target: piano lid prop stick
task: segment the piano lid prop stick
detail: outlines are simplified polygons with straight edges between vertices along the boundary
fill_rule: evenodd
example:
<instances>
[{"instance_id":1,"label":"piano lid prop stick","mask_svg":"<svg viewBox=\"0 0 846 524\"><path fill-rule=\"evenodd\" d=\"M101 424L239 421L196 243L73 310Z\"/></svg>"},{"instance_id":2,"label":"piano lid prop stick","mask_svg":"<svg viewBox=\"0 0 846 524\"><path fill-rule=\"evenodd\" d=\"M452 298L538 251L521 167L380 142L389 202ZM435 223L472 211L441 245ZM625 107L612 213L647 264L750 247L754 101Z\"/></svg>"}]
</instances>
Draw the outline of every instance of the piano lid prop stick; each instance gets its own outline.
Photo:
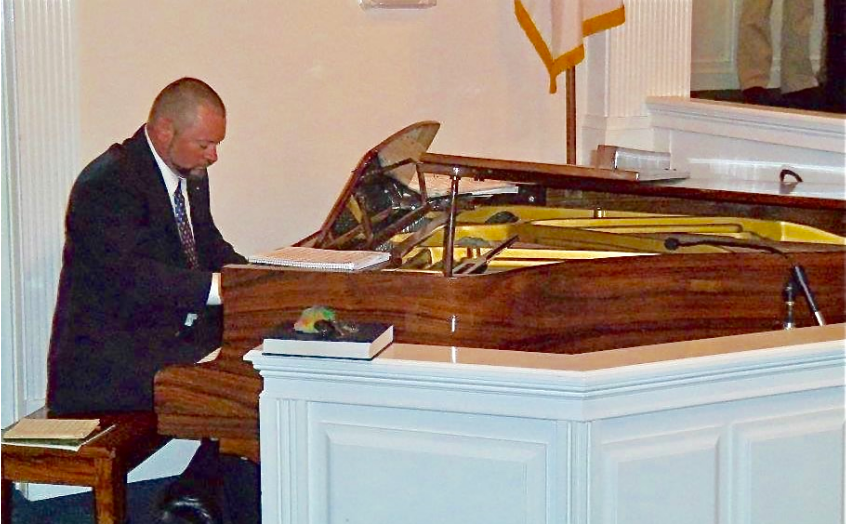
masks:
<instances>
[{"instance_id":1,"label":"piano lid prop stick","mask_svg":"<svg viewBox=\"0 0 846 524\"><path fill-rule=\"evenodd\" d=\"M457 172L452 175L452 179L450 195L450 208L446 234L444 238L443 269L445 277L451 277L453 272L453 255L456 219L457 207L457 200L460 178Z\"/></svg>"}]
</instances>

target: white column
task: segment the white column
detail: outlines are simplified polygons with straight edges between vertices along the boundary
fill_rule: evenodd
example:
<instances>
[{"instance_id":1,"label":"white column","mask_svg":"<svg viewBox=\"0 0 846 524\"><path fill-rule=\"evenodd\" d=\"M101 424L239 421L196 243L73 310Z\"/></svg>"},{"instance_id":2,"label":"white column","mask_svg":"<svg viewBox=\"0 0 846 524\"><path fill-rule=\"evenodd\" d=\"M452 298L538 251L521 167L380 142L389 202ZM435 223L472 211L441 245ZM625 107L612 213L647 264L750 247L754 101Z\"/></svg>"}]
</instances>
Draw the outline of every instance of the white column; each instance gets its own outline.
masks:
<instances>
[{"instance_id":1,"label":"white column","mask_svg":"<svg viewBox=\"0 0 846 524\"><path fill-rule=\"evenodd\" d=\"M588 38L586 49L586 70L579 73L580 163L591 162L590 154L598 144L608 144L647 149L652 149L653 139L648 110L644 102L647 96L689 96L691 68L691 34L692 0L626 0L626 21L623 25Z\"/></svg>"},{"instance_id":2,"label":"white column","mask_svg":"<svg viewBox=\"0 0 846 524\"><path fill-rule=\"evenodd\" d=\"M3 420L37 409L44 402L46 378L46 357L60 265L64 217L69 189L79 167L79 123L77 65L74 29L75 3L71 0L38 1L24 0L4 0L4 56L3 75L4 97L4 196L4 220L3 251L9 254L4 261L4 282L12 288L3 296L4 326L12 327L3 331L3 365L14 363L16 400L9 406L4 394Z\"/></svg>"}]
</instances>

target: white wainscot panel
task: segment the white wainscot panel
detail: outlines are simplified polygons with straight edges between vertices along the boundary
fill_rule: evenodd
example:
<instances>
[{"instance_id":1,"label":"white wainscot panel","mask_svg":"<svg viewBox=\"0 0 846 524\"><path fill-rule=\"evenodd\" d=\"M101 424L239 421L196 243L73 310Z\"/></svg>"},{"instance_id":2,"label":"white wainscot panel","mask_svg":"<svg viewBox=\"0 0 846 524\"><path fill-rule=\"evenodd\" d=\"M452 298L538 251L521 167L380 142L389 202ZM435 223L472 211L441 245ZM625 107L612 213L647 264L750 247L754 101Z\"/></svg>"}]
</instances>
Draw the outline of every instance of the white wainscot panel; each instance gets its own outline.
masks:
<instances>
[{"instance_id":1,"label":"white wainscot panel","mask_svg":"<svg viewBox=\"0 0 846 524\"><path fill-rule=\"evenodd\" d=\"M644 435L629 439L603 443L595 457L601 457L601 476L594 487L601 492L600 499L605 502L594 509L600 512L598 522L612 524L711 524L718 521L718 506L720 427L712 427L685 431Z\"/></svg>"},{"instance_id":2,"label":"white wainscot panel","mask_svg":"<svg viewBox=\"0 0 846 524\"><path fill-rule=\"evenodd\" d=\"M732 522L736 524L766 523L771 524L843 524L844 480L843 475L844 453L844 424L843 409L838 408L800 415L768 417L737 424L733 432L733 447L737 456L733 470L734 481L737 487Z\"/></svg>"},{"instance_id":3,"label":"white wainscot panel","mask_svg":"<svg viewBox=\"0 0 846 524\"><path fill-rule=\"evenodd\" d=\"M843 342L836 340L614 367L589 372L381 358L365 363L250 355L266 380L261 399L262 502L264 522L315 524L350 522L383 523L421 523L700 524L842 524L844 420ZM842 325L777 335L783 342L824 332L840 338ZM691 341L678 346L689 353Z\"/></svg>"},{"instance_id":4,"label":"white wainscot panel","mask_svg":"<svg viewBox=\"0 0 846 524\"><path fill-rule=\"evenodd\" d=\"M555 459L558 443L555 422L523 419L517 425L512 418L464 414L450 414L412 410L313 403L309 409L308 453L310 468L310 522L352 523L461 524L501 522L516 523L547 523L547 497L557 496Z\"/></svg>"}]
</instances>

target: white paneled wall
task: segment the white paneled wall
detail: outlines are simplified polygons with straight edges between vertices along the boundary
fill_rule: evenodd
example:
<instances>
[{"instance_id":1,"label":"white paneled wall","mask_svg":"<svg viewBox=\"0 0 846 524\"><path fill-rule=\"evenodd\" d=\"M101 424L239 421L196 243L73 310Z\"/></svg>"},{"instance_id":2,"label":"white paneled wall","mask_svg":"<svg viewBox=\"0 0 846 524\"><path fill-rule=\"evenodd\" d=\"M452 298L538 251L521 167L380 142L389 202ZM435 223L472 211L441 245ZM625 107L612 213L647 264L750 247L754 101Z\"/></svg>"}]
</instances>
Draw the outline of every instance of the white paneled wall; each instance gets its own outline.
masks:
<instances>
[{"instance_id":1,"label":"white paneled wall","mask_svg":"<svg viewBox=\"0 0 846 524\"><path fill-rule=\"evenodd\" d=\"M693 0L693 24L691 89L696 90L727 89L738 89L735 61L738 22L743 0ZM782 2L791 0L773 0L773 11L771 19L773 46L773 62L770 87L778 87L780 65L779 50ZM815 0L815 19L811 34L811 58L817 70L821 61L820 45L824 26L824 0Z\"/></svg>"},{"instance_id":2,"label":"white paneled wall","mask_svg":"<svg viewBox=\"0 0 846 524\"><path fill-rule=\"evenodd\" d=\"M573 356L549 355L548 365L509 367L500 355L488 361L482 349L465 359L462 348L416 346L413 358L401 344L371 362L265 356L256 351L248 354L265 379L260 400L263 522L283 524L330 522L484 524L492 523L647 524L842 524L844 436L843 340L796 344L797 338L820 332L821 328L809 328L780 337L788 346L688 358L690 343L664 344L660 352L670 360L579 371L567 368ZM757 337L746 336L711 339L713 349L736 347Z\"/></svg>"}]
</instances>

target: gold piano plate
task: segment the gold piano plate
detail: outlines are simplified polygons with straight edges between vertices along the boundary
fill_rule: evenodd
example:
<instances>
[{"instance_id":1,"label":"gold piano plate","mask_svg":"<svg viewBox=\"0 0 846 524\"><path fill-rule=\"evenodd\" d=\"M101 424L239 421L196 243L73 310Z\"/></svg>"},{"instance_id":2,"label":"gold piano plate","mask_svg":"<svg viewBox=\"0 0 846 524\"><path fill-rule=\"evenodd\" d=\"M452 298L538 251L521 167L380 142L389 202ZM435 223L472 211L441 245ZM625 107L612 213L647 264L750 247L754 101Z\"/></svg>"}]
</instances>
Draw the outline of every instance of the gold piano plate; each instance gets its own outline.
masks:
<instances>
[{"instance_id":1,"label":"gold piano plate","mask_svg":"<svg viewBox=\"0 0 846 524\"><path fill-rule=\"evenodd\" d=\"M485 255L500 243L515 236L519 238L520 248L508 247L490 259L485 270L499 271L573 259L594 259L614 256L665 253L669 251L663 243L668 236L689 235L710 235L757 243L770 242L824 244L835 246L846 246L846 238L807 225L733 217L699 217L613 212L597 219L591 210L566 209L531 206L494 206L475 209L458 214L454 240L454 257L458 264ZM402 257L399 269L442 270L444 229L440 227L416 242L417 246ZM716 246L698 246L688 251L703 252L728 252L731 248ZM514 221L506 224L486 224L490 219L507 213ZM402 233L389 240L392 245L400 245L414 233Z\"/></svg>"}]
</instances>

